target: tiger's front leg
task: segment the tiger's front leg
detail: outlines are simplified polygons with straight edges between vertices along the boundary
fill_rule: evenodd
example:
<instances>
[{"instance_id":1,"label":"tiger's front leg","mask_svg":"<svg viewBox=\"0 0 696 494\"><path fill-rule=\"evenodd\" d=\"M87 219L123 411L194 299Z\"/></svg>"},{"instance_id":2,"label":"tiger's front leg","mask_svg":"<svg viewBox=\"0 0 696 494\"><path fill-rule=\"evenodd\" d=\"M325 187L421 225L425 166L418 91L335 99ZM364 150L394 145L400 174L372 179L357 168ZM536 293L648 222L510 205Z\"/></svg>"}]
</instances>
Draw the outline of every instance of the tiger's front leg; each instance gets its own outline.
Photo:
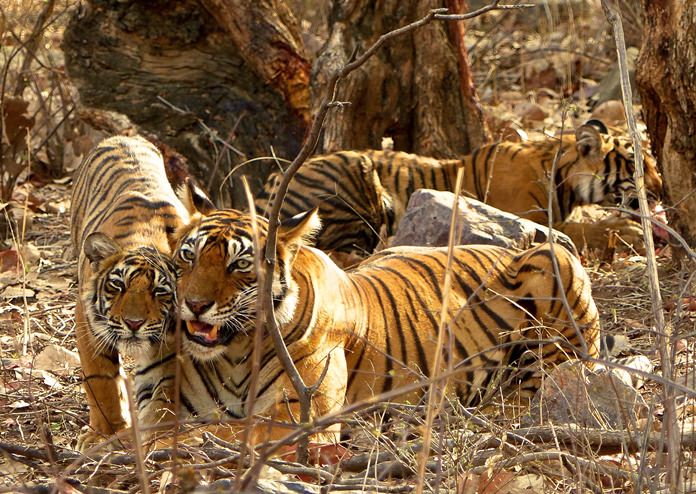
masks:
<instances>
[{"instance_id":1,"label":"tiger's front leg","mask_svg":"<svg viewBox=\"0 0 696 494\"><path fill-rule=\"evenodd\" d=\"M555 228L568 235L579 250L582 250L584 246L591 250L603 250L607 247L610 232L615 231L621 240L617 246L622 251L621 247L631 246L638 254L644 254L645 249L642 229L640 224L628 218L616 217L612 217L593 223L566 222L555 225Z\"/></svg>"},{"instance_id":2,"label":"tiger's front leg","mask_svg":"<svg viewBox=\"0 0 696 494\"><path fill-rule=\"evenodd\" d=\"M347 380L347 367L344 348L338 347L321 351L310 342L298 342L289 349L295 357L296 367L306 386L316 386L310 402L310 425L316 424L316 420L338 412L345 405ZM259 422L252 431L254 445L269 441L281 441L300 427L305 427L300 423L302 407L289 376L285 373L278 381L274 387L273 393L269 398L273 399L274 404L259 414L267 418L267 422ZM323 448L334 452L340 439L340 422L324 427L319 427L309 435L310 457L316 459L323 454ZM297 439L284 447L277 453L293 456L297 444Z\"/></svg>"},{"instance_id":3,"label":"tiger's front leg","mask_svg":"<svg viewBox=\"0 0 696 494\"><path fill-rule=\"evenodd\" d=\"M89 412L89 425L90 429L79 436L77 444L78 450L84 452L125 428L129 425L122 412L122 395L119 388L120 376L119 370L120 366L118 353L114 350L99 352L85 315L82 301L78 301L76 309L76 336L83 377L83 384L87 397Z\"/></svg>"}]
</instances>

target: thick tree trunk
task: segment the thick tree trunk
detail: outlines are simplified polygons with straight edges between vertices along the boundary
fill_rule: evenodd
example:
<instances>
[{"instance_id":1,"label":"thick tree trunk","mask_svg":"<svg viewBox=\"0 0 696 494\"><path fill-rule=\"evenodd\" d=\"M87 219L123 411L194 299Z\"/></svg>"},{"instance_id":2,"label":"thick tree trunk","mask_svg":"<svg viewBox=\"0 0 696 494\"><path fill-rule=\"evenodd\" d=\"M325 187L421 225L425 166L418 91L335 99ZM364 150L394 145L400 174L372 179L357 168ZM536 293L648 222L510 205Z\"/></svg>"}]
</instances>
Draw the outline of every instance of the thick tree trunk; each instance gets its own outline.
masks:
<instances>
[{"instance_id":1,"label":"thick tree trunk","mask_svg":"<svg viewBox=\"0 0 696 494\"><path fill-rule=\"evenodd\" d=\"M67 28L63 44L68 72L77 86L83 107L125 114L137 128L187 157L191 170L222 204L247 207L238 182L225 181L226 174L248 159L273 155L291 160L299 149L310 119L310 65L303 52L298 25L284 0L88 0L75 14ZM341 149L380 148L382 136L394 137L395 148L438 157L451 157L467 153L482 143L485 132L468 66L463 23L436 22L387 44L361 69L342 81L338 98L352 103L343 110L331 112L319 152ZM390 0L375 2L364 0L333 1L330 36L314 68L314 106L320 101L326 76L349 59L354 50L364 51L382 34L420 18L432 8L446 6L452 11L465 11L466 0ZM271 159L254 161L235 173L249 175L253 188L259 187L276 163Z\"/></svg>"},{"instance_id":2,"label":"thick tree trunk","mask_svg":"<svg viewBox=\"0 0 696 494\"><path fill-rule=\"evenodd\" d=\"M691 245L696 245L696 153L696 44L696 3L679 0L642 0L643 14L643 41L637 66L641 67L637 80L648 130L653 146L653 151L661 165L666 192L670 203L674 205L670 219Z\"/></svg>"},{"instance_id":3,"label":"thick tree trunk","mask_svg":"<svg viewBox=\"0 0 696 494\"><path fill-rule=\"evenodd\" d=\"M461 25L436 22L405 36L399 37L385 46L364 65L340 83L337 99L351 103L328 117L318 151L327 152L343 149L379 148L383 136L393 137L395 149L438 157L452 157L467 153L484 142L485 130L468 69L468 63ZM465 2L458 0L396 0L377 2L365 0L334 1L329 38L314 66L312 83L313 103L318 104L330 74L347 62L355 51L363 51L377 40L380 35L424 16L430 9L438 7L461 8Z\"/></svg>"},{"instance_id":4,"label":"thick tree trunk","mask_svg":"<svg viewBox=\"0 0 696 494\"><path fill-rule=\"evenodd\" d=\"M223 203L244 206L238 185L232 192L228 182L221 188L225 175L238 164L250 158L275 155L291 159L299 149L309 118L309 63L305 60L296 23L282 0L166 0L104 1L92 0L70 20L63 43L68 72L79 89L82 105L124 113L142 130L155 135L187 157L192 171ZM252 178L252 185L259 186L273 166L271 160L248 164L241 171Z\"/></svg>"}]
</instances>

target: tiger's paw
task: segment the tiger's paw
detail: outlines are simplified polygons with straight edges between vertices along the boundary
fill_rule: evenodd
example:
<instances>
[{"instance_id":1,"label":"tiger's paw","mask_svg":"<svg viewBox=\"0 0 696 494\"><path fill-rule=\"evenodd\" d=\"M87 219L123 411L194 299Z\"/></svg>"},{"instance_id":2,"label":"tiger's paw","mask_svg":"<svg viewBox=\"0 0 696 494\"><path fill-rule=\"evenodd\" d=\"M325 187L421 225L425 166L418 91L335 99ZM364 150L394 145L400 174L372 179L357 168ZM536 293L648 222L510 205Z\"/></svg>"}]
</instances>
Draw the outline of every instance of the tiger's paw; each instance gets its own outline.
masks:
<instances>
[{"instance_id":1,"label":"tiger's paw","mask_svg":"<svg viewBox=\"0 0 696 494\"><path fill-rule=\"evenodd\" d=\"M81 433L78 437L76 449L83 454L89 451L95 451L102 452L113 451L126 448L128 446L120 439L114 435L107 435L90 428L89 429Z\"/></svg>"},{"instance_id":2,"label":"tiger's paw","mask_svg":"<svg viewBox=\"0 0 696 494\"><path fill-rule=\"evenodd\" d=\"M627 218L613 216L594 223L563 223L562 231L569 236L580 251L585 247L590 250L602 251L610 246L610 236L614 233L617 237L615 248L619 251L633 250L639 254L644 254L645 250L642 227L639 223Z\"/></svg>"},{"instance_id":3,"label":"tiger's paw","mask_svg":"<svg viewBox=\"0 0 696 494\"><path fill-rule=\"evenodd\" d=\"M642 228L640 224L630 219L621 217L611 217L598 223L597 227L602 230L602 245L606 246L609 241L609 236L612 231L618 236L617 248L620 250L625 250L622 246L628 249L634 250L641 255L645 253L644 237ZM604 240L606 237L606 243Z\"/></svg>"}]
</instances>

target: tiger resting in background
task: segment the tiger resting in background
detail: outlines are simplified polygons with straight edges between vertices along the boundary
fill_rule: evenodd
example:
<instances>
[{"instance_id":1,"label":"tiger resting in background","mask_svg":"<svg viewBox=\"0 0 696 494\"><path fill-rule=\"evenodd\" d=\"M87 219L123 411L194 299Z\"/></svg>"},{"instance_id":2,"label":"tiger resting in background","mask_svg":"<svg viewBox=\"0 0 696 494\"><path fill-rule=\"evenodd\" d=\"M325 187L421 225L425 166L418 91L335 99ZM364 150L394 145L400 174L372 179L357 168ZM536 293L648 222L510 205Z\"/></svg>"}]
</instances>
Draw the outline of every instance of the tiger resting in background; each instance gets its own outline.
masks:
<instances>
[{"instance_id":1,"label":"tiger resting in background","mask_svg":"<svg viewBox=\"0 0 696 494\"><path fill-rule=\"evenodd\" d=\"M100 142L84 160L75 173L71 209L71 233L73 246L78 254L79 295L76 310L76 332L79 353L89 408L89 431L81 435L78 441L79 449L84 450L125 427L127 422L122 413L119 388L120 370L120 353L142 355L151 347L158 348L175 313L176 266L171 259L170 237L189 215L167 181L161 155L153 145L144 139L128 137L113 137Z\"/></svg>"},{"instance_id":2,"label":"tiger resting in background","mask_svg":"<svg viewBox=\"0 0 696 494\"><path fill-rule=\"evenodd\" d=\"M592 224L566 221L575 207L588 204L615 205L620 203L638 210L633 174L635 165L632 142L629 138L610 135L600 121L592 120L577 129L574 135L564 134L561 138L517 143L507 142L485 145L460 160L441 160L395 151L343 151L313 158L301 167L291 183L282 211L282 217L287 218L317 206L324 224L315 245L322 250L357 254L364 257L372 253L380 240L380 233L384 227L388 236L393 235L412 193L419 188L454 191L457 169L464 167L463 194L485 202L492 206L548 226L548 196L552 165L560 146L562 150L551 189L554 194L552 216L555 228L569 235L579 248L586 244L592 248L606 246L607 228L615 229L630 244L642 247L642 232L638 223L626 218L612 218ZM654 201L661 196L662 181L653 159L644 152L645 180L648 197ZM266 214L277 183L278 175L270 177L255 203L259 214Z\"/></svg>"},{"instance_id":3,"label":"tiger resting in background","mask_svg":"<svg viewBox=\"0 0 696 494\"><path fill-rule=\"evenodd\" d=\"M432 373L442 299L442 286L447 258L446 248L426 248L405 254L386 251L350 272L343 271L323 252L307 244L320 227L316 209L285 221L279 231L273 290L275 315L291 356L307 386L316 383L327 364L328 369L312 401L312 417L319 417L356 401L410 385L414 389L392 399L417 403L426 390L416 383ZM489 385L507 377L510 387L530 393L537 389L540 363L552 365L576 356L597 357L600 344L600 325L588 277L578 260L562 247L544 244L521 253L494 246L461 246L455 248L451 296L446 317L454 335L450 351L457 373L449 381L448 392L469 405L493 393ZM249 394L258 289L251 216L234 210L218 210L194 189L189 187L191 222L180 230L174 257L180 271L177 294L184 328L180 403L183 414L208 419L239 419L253 412L286 423L298 418L298 399L268 336L262 340L261 366L253 398ZM153 352L152 361L135 372L140 423L149 424L171 417L176 357L173 349ZM255 431L256 441L283 436L288 430L280 426L259 425ZM336 441L338 431L335 427L316 435L319 441ZM258 218L260 246L266 244L267 220ZM557 258L559 276L555 278L552 256ZM572 314L567 313L562 299L565 295Z\"/></svg>"}]
</instances>

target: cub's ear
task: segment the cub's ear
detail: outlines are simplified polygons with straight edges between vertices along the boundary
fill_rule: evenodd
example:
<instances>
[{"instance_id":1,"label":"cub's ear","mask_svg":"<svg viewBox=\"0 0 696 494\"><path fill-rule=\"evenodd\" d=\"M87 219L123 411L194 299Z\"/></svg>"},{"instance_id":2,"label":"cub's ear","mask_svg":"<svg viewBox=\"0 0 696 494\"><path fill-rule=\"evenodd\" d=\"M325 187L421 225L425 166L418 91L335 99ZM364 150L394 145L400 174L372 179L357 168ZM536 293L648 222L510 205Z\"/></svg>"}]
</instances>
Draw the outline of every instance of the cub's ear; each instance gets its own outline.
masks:
<instances>
[{"instance_id":1,"label":"cub's ear","mask_svg":"<svg viewBox=\"0 0 696 494\"><path fill-rule=\"evenodd\" d=\"M108 258L121 252L121 248L112 238L105 234L100 232L91 233L85 240L84 247L85 256L93 263L98 263Z\"/></svg>"},{"instance_id":2,"label":"cub's ear","mask_svg":"<svg viewBox=\"0 0 696 494\"><path fill-rule=\"evenodd\" d=\"M606 125L602 120L596 119L591 119L582 124L585 125L595 127L600 133L605 135L609 135L609 131L607 126Z\"/></svg>"},{"instance_id":3,"label":"cub's ear","mask_svg":"<svg viewBox=\"0 0 696 494\"><path fill-rule=\"evenodd\" d=\"M184 183L179 189L177 194L191 216L197 213L204 215L208 215L217 210L217 209L211 200L201 187L199 187L191 177L187 177Z\"/></svg>"},{"instance_id":4,"label":"cub's ear","mask_svg":"<svg viewBox=\"0 0 696 494\"><path fill-rule=\"evenodd\" d=\"M300 245L309 243L311 239L321 228L321 221L318 214L318 208L314 208L310 210L296 215L282 222L279 228L278 233L279 243L295 252Z\"/></svg>"},{"instance_id":5,"label":"cub's ear","mask_svg":"<svg viewBox=\"0 0 696 494\"><path fill-rule=\"evenodd\" d=\"M577 128L575 133L576 137L576 148L581 157L586 157L599 156L600 154L603 143L603 139L597 126L588 122ZM606 131L606 127L598 120L590 122L599 122Z\"/></svg>"}]
</instances>

